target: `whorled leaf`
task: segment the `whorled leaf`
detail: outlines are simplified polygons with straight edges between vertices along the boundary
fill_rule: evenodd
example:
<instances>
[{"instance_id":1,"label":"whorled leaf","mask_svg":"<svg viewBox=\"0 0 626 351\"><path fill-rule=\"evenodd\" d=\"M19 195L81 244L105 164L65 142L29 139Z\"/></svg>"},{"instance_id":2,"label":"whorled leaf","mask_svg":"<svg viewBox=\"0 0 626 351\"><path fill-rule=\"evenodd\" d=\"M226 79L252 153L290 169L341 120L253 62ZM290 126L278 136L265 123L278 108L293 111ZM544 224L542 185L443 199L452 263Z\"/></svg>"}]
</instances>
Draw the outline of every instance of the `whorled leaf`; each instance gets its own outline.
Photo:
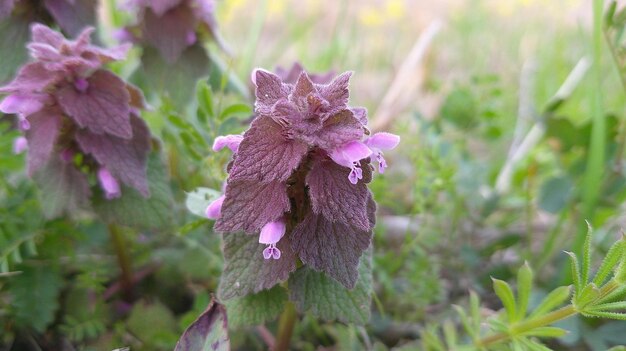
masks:
<instances>
[{"instance_id":1,"label":"whorled leaf","mask_svg":"<svg viewBox=\"0 0 626 351\"><path fill-rule=\"evenodd\" d=\"M283 130L278 123L267 116L259 116L253 121L249 130L244 134L244 138L239 146L233 166L229 173L229 180L252 180L260 182L279 181L286 181L297 166L308 150L308 146L298 141L285 138Z\"/></svg>"},{"instance_id":2,"label":"whorled leaf","mask_svg":"<svg viewBox=\"0 0 626 351\"><path fill-rule=\"evenodd\" d=\"M94 134L87 130L81 130L76 133L76 139L81 148L84 152L92 155L97 160L99 164L104 165L111 173L115 177L125 184L138 190L144 197L148 197L150 193L146 176L146 161L150 148L150 134L146 123L139 117L132 115L130 120L132 128L132 139L126 139L104 134Z\"/></svg>"},{"instance_id":3,"label":"whorled leaf","mask_svg":"<svg viewBox=\"0 0 626 351\"><path fill-rule=\"evenodd\" d=\"M332 222L323 216L313 213L309 213L302 222L295 227L291 235L292 247L304 264L316 270L325 272L329 276L350 289L354 287L357 281L359 260L364 250L370 246L372 232L368 230L361 230L339 222ZM368 203L368 217L371 221L371 228L374 224L375 203L370 197Z\"/></svg>"},{"instance_id":4,"label":"whorled leaf","mask_svg":"<svg viewBox=\"0 0 626 351\"><path fill-rule=\"evenodd\" d=\"M93 202L94 209L103 221L117 223L123 225L141 229L160 230L165 230L172 228L173 222L172 208L173 204L173 197L165 171L163 163L158 155L154 154L148 158L148 166L147 177L151 196L147 199L134 189L127 187L122 187L122 195L119 199L106 200L102 196L94 197Z\"/></svg>"},{"instance_id":5,"label":"whorled leaf","mask_svg":"<svg viewBox=\"0 0 626 351\"><path fill-rule=\"evenodd\" d=\"M287 291L278 285L270 289L261 291L257 293L244 296L245 297L231 299L225 302L229 318L229 323L231 327L260 325L275 319L278 315L282 311L287 300Z\"/></svg>"},{"instance_id":6,"label":"whorled leaf","mask_svg":"<svg viewBox=\"0 0 626 351\"><path fill-rule=\"evenodd\" d=\"M267 223L277 219L290 209L290 205L285 184L277 181L262 184L252 181L237 181L229 180L226 190L224 202L221 209L221 217L216 221L215 230L221 232L233 232L241 230L247 233L253 233L259 230Z\"/></svg>"},{"instance_id":7,"label":"whorled leaf","mask_svg":"<svg viewBox=\"0 0 626 351\"><path fill-rule=\"evenodd\" d=\"M21 274L11 278L9 290L12 296L11 308L17 324L22 327L30 327L39 332L43 332L46 328L54 319L54 314L58 307L58 299L63 282L59 272L56 268L47 266L33 267L29 266L20 267Z\"/></svg>"},{"instance_id":8,"label":"whorled leaf","mask_svg":"<svg viewBox=\"0 0 626 351\"><path fill-rule=\"evenodd\" d=\"M223 248L225 264L219 287L218 295L221 299L226 300L236 297L240 297L274 287L275 285L288 279L290 273L296 269L296 258L291 248L288 236L284 237L277 245L283 254L279 260L265 260L262 255L265 245L258 243L258 236L239 233L230 233L223 236L224 244Z\"/></svg>"},{"instance_id":9,"label":"whorled leaf","mask_svg":"<svg viewBox=\"0 0 626 351\"><path fill-rule=\"evenodd\" d=\"M66 84L55 93L57 99L64 112L75 121L80 127L85 128L96 134L107 133L125 139L130 139L132 135L132 129L130 119L130 95L126 87L126 83L111 72L100 69L87 79L88 87L85 92L80 92L71 84Z\"/></svg>"},{"instance_id":10,"label":"whorled leaf","mask_svg":"<svg viewBox=\"0 0 626 351\"><path fill-rule=\"evenodd\" d=\"M359 277L351 291L325 274L304 266L298 269L290 278L288 282L290 296L290 300L294 302L298 310L303 313L308 311L325 320L339 320L346 323L364 324L368 322L370 315L371 294L372 286L372 251L371 246L361 257L358 269Z\"/></svg>"},{"instance_id":11,"label":"whorled leaf","mask_svg":"<svg viewBox=\"0 0 626 351\"><path fill-rule=\"evenodd\" d=\"M76 168L73 163L67 163L63 161L58 157L52 157L47 164L37 171L33 176L40 188L42 210L47 218L56 218L64 213L71 214L80 209L84 209L89 207L89 200L91 192L86 175Z\"/></svg>"},{"instance_id":12,"label":"whorled leaf","mask_svg":"<svg viewBox=\"0 0 626 351\"><path fill-rule=\"evenodd\" d=\"M175 351L230 351L230 341L228 333L228 321L225 307L212 299L207 308L185 331L176 345Z\"/></svg>"}]
</instances>

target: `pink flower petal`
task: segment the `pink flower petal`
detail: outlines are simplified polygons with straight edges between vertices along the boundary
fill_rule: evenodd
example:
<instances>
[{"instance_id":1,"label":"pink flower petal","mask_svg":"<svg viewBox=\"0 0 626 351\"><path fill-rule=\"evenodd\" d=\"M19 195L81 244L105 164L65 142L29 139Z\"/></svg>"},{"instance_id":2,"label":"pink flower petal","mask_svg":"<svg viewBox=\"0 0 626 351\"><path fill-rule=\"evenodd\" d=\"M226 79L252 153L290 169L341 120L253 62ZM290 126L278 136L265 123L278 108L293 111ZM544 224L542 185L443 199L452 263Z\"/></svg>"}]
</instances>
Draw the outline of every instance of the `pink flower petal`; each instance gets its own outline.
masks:
<instances>
[{"instance_id":1,"label":"pink flower petal","mask_svg":"<svg viewBox=\"0 0 626 351\"><path fill-rule=\"evenodd\" d=\"M110 199L117 198L121 196L120 186L118 182L111 174L106 168L103 167L98 170L97 176L99 181L102 188L105 192L105 198Z\"/></svg>"},{"instance_id":2,"label":"pink flower petal","mask_svg":"<svg viewBox=\"0 0 626 351\"><path fill-rule=\"evenodd\" d=\"M393 134L384 132L380 132L375 134L371 137L366 140L365 144L371 148L382 150L390 150L394 148L398 145L400 141L400 136Z\"/></svg>"},{"instance_id":3,"label":"pink flower petal","mask_svg":"<svg viewBox=\"0 0 626 351\"><path fill-rule=\"evenodd\" d=\"M227 135L225 136L218 136L215 140L212 148L215 152L219 151L225 147L227 147L233 152L237 152L239 145L243 139L243 135Z\"/></svg>"},{"instance_id":4,"label":"pink flower petal","mask_svg":"<svg viewBox=\"0 0 626 351\"><path fill-rule=\"evenodd\" d=\"M372 152L365 144L359 141L351 141L336 149L331 153L330 157L337 163L343 166L352 167L354 163L363 159L370 156Z\"/></svg>"},{"instance_id":5,"label":"pink flower petal","mask_svg":"<svg viewBox=\"0 0 626 351\"><path fill-rule=\"evenodd\" d=\"M277 220L279 221L270 222L265 225L261 230L259 238L259 243L266 244L275 244L284 236L286 229L286 223L282 220Z\"/></svg>"},{"instance_id":6,"label":"pink flower petal","mask_svg":"<svg viewBox=\"0 0 626 351\"><path fill-rule=\"evenodd\" d=\"M0 111L4 113L10 114L20 114L24 116L30 115L38 111L43 107L44 103L38 95L32 94L22 94L17 93L7 96L0 104Z\"/></svg>"},{"instance_id":7,"label":"pink flower petal","mask_svg":"<svg viewBox=\"0 0 626 351\"><path fill-rule=\"evenodd\" d=\"M217 219L220 217L221 213L221 209L223 202L225 198L225 195L223 195L218 198L209 204L205 212L207 218L212 219Z\"/></svg>"},{"instance_id":8,"label":"pink flower petal","mask_svg":"<svg viewBox=\"0 0 626 351\"><path fill-rule=\"evenodd\" d=\"M13 143L13 153L16 154L20 154L25 151L28 147L28 143L26 138L22 136L20 136L15 139Z\"/></svg>"}]
</instances>

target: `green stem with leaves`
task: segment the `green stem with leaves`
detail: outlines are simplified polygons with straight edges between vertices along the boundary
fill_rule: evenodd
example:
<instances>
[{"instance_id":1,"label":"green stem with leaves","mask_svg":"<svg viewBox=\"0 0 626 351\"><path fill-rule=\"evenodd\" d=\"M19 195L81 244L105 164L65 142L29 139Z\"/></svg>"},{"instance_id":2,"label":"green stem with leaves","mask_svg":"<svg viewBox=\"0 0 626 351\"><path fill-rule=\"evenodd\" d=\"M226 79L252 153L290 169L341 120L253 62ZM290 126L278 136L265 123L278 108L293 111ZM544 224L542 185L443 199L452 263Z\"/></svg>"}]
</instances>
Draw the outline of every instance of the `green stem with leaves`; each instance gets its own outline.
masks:
<instances>
[{"instance_id":1,"label":"green stem with leaves","mask_svg":"<svg viewBox=\"0 0 626 351\"><path fill-rule=\"evenodd\" d=\"M121 272L121 287L123 298L129 302L132 298L133 277L131 261L124 239L124 235L120 227L112 223L108 225L108 229Z\"/></svg>"},{"instance_id":2,"label":"green stem with leaves","mask_svg":"<svg viewBox=\"0 0 626 351\"><path fill-rule=\"evenodd\" d=\"M579 308L573 304L568 304L568 305L544 315L535 318L531 318L512 325L508 333L503 332L490 335L478 340L474 343L476 347L482 348L490 346L510 340L514 335L522 335L535 329L551 325L557 322L571 317L580 313ZM615 280L611 280L601 288L598 295L591 304L596 301L598 301L607 296L618 288L619 284ZM586 306L580 306L580 308L584 308Z\"/></svg>"},{"instance_id":3,"label":"green stem with leaves","mask_svg":"<svg viewBox=\"0 0 626 351\"><path fill-rule=\"evenodd\" d=\"M284 351L289 350L289 347L295 324L297 320L297 313L294 304L288 301L279 319L278 331L276 338L276 343L273 351Z\"/></svg>"}]
</instances>

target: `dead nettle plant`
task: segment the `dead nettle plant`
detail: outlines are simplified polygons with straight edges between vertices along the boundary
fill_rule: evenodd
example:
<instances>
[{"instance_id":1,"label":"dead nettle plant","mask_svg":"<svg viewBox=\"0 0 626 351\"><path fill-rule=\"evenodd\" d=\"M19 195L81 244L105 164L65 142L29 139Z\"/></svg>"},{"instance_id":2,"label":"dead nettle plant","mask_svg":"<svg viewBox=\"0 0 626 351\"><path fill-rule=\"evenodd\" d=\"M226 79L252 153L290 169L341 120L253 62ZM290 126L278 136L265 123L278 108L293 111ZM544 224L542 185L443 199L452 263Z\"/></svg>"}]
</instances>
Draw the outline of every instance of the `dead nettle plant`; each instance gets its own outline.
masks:
<instances>
[{"instance_id":1,"label":"dead nettle plant","mask_svg":"<svg viewBox=\"0 0 626 351\"><path fill-rule=\"evenodd\" d=\"M372 283L371 249L376 206L368 185L376 169L382 174L388 166L383 153L396 147L400 140L399 136L385 132L370 134L366 108L348 106L349 93L348 86L352 72L346 72L334 78L324 75L309 75L296 65L290 70L281 70L280 76L261 69L254 70L251 77L256 89L255 116L244 135L227 135L216 138L212 149L216 152L226 148L234 153L227 167L228 177L224 185L224 193L208 204L205 216L216 220L215 230L223 235L224 270L219 287L218 297L227 304L230 325L256 325L272 319L282 311L277 334L275 350L288 349L290 336L297 317L296 310L302 313L309 311L323 319L363 324L369 320Z\"/></svg>"},{"instance_id":2,"label":"dead nettle plant","mask_svg":"<svg viewBox=\"0 0 626 351\"><path fill-rule=\"evenodd\" d=\"M92 45L90 38L95 29L87 27L73 40L68 40L60 33L42 24L32 24L31 29L32 40L27 46L32 59L19 70L14 80L0 88L0 94L6 94L0 104L0 112L16 115L16 127L24 133L13 142L15 153L27 151L27 173L39 184L42 210L50 218L66 215L74 217L92 210L108 224L115 247L119 254L126 289L130 287L131 277L129 260L118 224L141 228L158 228L168 224L170 195L168 186L161 186L165 180L159 158L152 150L154 145L148 127L139 112L146 107L142 92L103 66L107 63L125 58L130 45L107 49Z\"/></svg>"}]
</instances>

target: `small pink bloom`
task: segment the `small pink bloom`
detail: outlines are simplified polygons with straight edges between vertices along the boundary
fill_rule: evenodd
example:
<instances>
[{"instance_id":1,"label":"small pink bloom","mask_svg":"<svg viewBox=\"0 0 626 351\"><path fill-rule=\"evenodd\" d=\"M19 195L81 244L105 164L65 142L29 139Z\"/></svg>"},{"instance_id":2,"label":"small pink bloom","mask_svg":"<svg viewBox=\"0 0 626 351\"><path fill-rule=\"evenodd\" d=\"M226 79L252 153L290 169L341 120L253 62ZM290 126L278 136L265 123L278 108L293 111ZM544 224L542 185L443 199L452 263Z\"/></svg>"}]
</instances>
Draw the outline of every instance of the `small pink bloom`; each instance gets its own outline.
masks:
<instances>
[{"instance_id":1,"label":"small pink bloom","mask_svg":"<svg viewBox=\"0 0 626 351\"><path fill-rule=\"evenodd\" d=\"M120 198L121 194L120 186L118 182L111 174L106 168L103 167L98 170L97 176L99 181L102 188L105 192L105 197L108 199Z\"/></svg>"},{"instance_id":2,"label":"small pink bloom","mask_svg":"<svg viewBox=\"0 0 626 351\"><path fill-rule=\"evenodd\" d=\"M21 130L26 130L30 129L30 124L26 117L40 110L44 105L43 99L38 94L26 94L14 93L4 98L0 105L0 112L11 114L17 114L19 119L19 126Z\"/></svg>"},{"instance_id":3,"label":"small pink bloom","mask_svg":"<svg viewBox=\"0 0 626 351\"><path fill-rule=\"evenodd\" d=\"M352 184L357 184L358 180L362 178L362 170L360 167L359 161L370 156L372 152L365 144L359 141L351 141L336 149L330 154L331 159L340 165L350 168L351 170L348 178Z\"/></svg>"},{"instance_id":4,"label":"small pink bloom","mask_svg":"<svg viewBox=\"0 0 626 351\"><path fill-rule=\"evenodd\" d=\"M387 169L387 164L383 156L382 150L390 150L394 148L398 145L400 141L400 136L393 134L384 132L380 132L375 134L371 137L365 140L365 144L370 148L375 155L377 160L379 164L379 173L383 174L386 167Z\"/></svg>"},{"instance_id":5,"label":"small pink bloom","mask_svg":"<svg viewBox=\"0 0 626 351\"><path fill-rule=\"evenodd\" d=\"M227 135L225 136L218 136L215 140L213 146L213 151L217 152L227 146L233 153L237 151L239 145L243 139L243 135Z\"/></svg>"},{"instance_id":6,"label":"small pink bloom","mask_svg":"<svg viewBox=\"0 0 626 351\"><path fill-rule=\"evenodd\" d=\"M225 198L225 195L223 195L218 198L209 204L205 212L207 218L212 219L217 219L220 217L221 213L221 209L223 202Z\"/></svg>"},{"instance_id":7,"label":"small pink bloom","mask_svg":"<svg viewBox=\"0 0 626 351\"><path fill-rule=\"evenodd\" d=\"M89 86L89 82L84 78L79 78L75 80L74 85L77 90L83 93L86 92Z\"/></svg>"},{"instance_id":8,"label":"small pink bloom","mask_svg":"<svg viewBox=\"0 0 626 351\"><path fill-rule=\"evenodd\" d=\"M112 37L117 41L121 43L134 41L135 38L133 34L128 30L124 28L123 29L119 29L113 32Z\"/></svg>"},{"instance_id":9,"label":"small pink bloom","mask_svg":"<svg viewBox=\"0 0 626 351\"><path fill-rule=\"evenodd\" d=\"M276 247L276 243L284 236L286 229L286 225L283 219L265 224L261 230L259 238L259 243L268 245L263 251L263 255L265 259L271 259L269 258L278 259L281 257L281 251Z\"/></svg>"},{"instance_id":10,"label":"small pink bloom","mask_svg":"<svg viewBox=\"0 0 626 351\"><path fill-rule=\"evenodd\" d=\"M25 151L28 147L28 142L26 138L22 136L20 136L15 139L13 143L13 153L15 154L19 154Z\"/></svg>"}]
</instances>

